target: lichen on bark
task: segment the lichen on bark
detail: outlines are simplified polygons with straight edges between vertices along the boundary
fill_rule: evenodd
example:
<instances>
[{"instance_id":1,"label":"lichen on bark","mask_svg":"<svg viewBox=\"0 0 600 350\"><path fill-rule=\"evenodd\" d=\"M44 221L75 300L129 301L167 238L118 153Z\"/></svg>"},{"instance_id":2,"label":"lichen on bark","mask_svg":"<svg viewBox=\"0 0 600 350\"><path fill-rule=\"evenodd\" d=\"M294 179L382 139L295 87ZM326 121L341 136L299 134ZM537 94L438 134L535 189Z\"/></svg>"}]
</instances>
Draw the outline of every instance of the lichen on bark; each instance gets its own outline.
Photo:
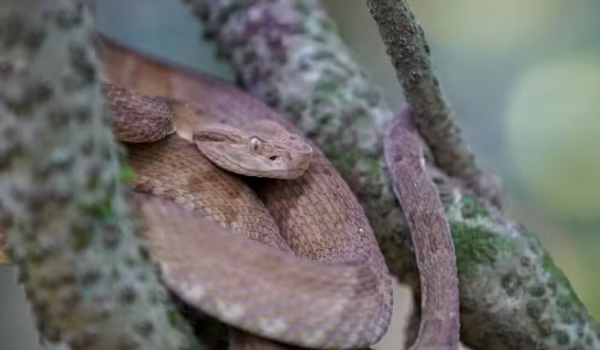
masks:
<instances>
[{"instance_id":1,"label":"lichen on bark","mask_svg":"<svg viewBox=\"0 0 600 350\"><path fill-rule=\"evenodd\" d=\"M360 200L375 231L390 268L400 281L412 287L419 306L419 281L410 236L391 188L387 171L382 159L381 132L392 112L357 64L337 34L330 18L317 0L185 0L203 21L207 37L214 39L221 53L231 64L244 87L289 118L320 146L344 177ZM445 205L455 244L461 291L461 341L473 349L579 349L600 348L600 331L596 322L583 306L560 270L552 264L548 254L534 236L490 206L483 206L433 165L430 170Z\"/></svg>"},{"instance_id":2,"label":"lichen on bark","mask_svg":"<svg viewBox=\"0 0 600 350\"><path fill-rule=\"evenodd\" d=\"M0 164L1 179L0 184L0 224L7 232L11 258L16 263L42 337L53 347L92 350L138 349L197 349L197 342L188 324L173 324L171 314L177 313L166 290L162 286L147 252L134 232L140 229L132 209L130 191L121 183L120 172L124 153L112 137L110 114L102 95L93 43L94 31L89 1L63 0L12 0L0 2Z\"/></svg>"}]
</instances>

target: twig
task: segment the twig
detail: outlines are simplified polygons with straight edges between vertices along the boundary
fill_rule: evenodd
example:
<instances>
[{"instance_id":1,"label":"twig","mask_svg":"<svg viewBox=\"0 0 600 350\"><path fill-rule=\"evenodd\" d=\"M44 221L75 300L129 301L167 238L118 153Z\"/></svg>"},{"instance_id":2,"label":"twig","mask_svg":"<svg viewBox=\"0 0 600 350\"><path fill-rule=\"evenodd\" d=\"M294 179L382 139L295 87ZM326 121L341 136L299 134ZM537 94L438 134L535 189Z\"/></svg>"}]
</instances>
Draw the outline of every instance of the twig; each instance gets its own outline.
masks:
<instances>
[{"instance_id":1,"label":"twig","mask_svg":"<svg viewBox=\"0 0 600 350\"><path fill-rule=\"evenodd\" d=\"M407 101L413 108L415 115L414 121L420 133L432 151L437 165L449 175L461 180L477 194L497 205L501 206L501 194L499 183L491 173L487 173L479 167L475 158L461 138L461 132L453 117L451 109L445 99L439 82L433 71L430 55L430 49L423 32L422 28L416 20L406 0L366 0L371 13L378 26L382 38L405 93Z\"/></svg>"},{"instance_id":2,"label":"twig","mask_svg":"<svg viewBox=\"0 0 600 350\"><path fill-rule=\"evenodd\" d=\"M410 229L420 276L422 310L419 334L411 349L418 350L436 349L441 350L458 350L460 322L459 317L459 290L454 248L448 222L446 218L443 206L434 184L428 176L420 138L414 127L410 108L405 105L400 108L391 122L384 137L384 154L393 182L393 187Z\"/></svg>"}]
</instances>

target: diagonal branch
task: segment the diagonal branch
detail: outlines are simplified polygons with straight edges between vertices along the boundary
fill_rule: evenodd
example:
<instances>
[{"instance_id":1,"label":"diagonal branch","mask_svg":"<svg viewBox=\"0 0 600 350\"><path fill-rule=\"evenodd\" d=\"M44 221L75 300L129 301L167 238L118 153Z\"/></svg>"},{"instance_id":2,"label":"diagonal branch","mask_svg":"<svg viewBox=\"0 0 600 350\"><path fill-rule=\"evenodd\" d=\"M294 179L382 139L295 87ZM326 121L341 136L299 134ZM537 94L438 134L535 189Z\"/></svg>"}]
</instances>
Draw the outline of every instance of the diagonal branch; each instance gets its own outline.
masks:
<instances>
[{"instance_id":1,"label":"diagonal branch","mask_svg":"<svg viewBox=\"0 0 600 350\"><path fill-rule=\"evenodd\" d=\"M382 38L397 74L398 79L404 90L407 101L412 107L415 113L415 123L434 156L437 166L450 176L462 180L466 186L482 197L490 200L497 205L501 205L501 196L499 185L492 174L486 173L479 167L475 158L462 139L460 129L455 121L450 108L443 95L441 86L433 71L429 47L422 28L416 20L406 0L367 0L367 4L378 27Z\"/></svg>"},{"instance_id":2,"label":"diagonal branch","mask_svg":"<svg viewBox=\"0 0 600 350\"><path fill-rule=\"evenodd\" d=\"M291 119L325 151L349 184L365 209L391 270L401 282L410 285L419 301L419 279L411 240L405 222L397 219L401 216L382 157L381 131L393 113L353 60L318 0L289 0L186 0L203 21L207 32L216 42L248 90ZM561 271L555 265L536 237L520 225L502 216L492 208L482 206L448 179L441 171L432 167L429 172L438 186L450 225L455 246L460 288L461 320L461 340L472 349L509 349L522 350L534 348L568 349L575 348L600 348L600 328L579 300Z\"/></svg>"}]
</instances>

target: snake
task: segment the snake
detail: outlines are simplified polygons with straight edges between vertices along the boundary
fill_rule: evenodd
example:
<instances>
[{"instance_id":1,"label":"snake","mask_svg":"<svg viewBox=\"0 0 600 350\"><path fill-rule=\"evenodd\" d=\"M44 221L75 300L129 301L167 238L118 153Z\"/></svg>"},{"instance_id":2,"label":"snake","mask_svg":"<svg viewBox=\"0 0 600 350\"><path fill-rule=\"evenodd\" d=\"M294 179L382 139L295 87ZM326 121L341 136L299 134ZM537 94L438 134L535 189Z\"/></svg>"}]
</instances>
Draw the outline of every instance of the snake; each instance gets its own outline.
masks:
<instances>
[{"instance_id":1,"label":"snake","mask_svg":"<svg viewBox=\"0 0 600 350\"><path fill-rule=\"evenodd\" d=\"M145 235L150 251L159 263L165 283L183 300L210 315L241 330L287 344L309 348L346 349L366 347L376 343L387 331L392 315L392 279L366 215L348 185L319 148L265 104L230 84L202 75L196 76L195 85L202 92L183 102L156 92L150 86L131 86L123 77L129 76L127 61L114 57L119 63L115 64L107 54L101 59L124 70L114 69L104 75L106 93L113 115L113 131L117 139L135 141L127 144L128 162L137 175L131 184L136 192L145 194L141 202L147 227ZM118 45L105 39L103 44L106 51L118 54Z\"/></svg>"},{"instance_id":2,"label":"snake","mask_svg":"<svg viewBox=\"0 0 600 350\"><path fill-rule=\"evenodd\" d=\"M167 285L184 300L220 320L257 335L299 346L321 348L356 348L370 345L380 339L389 324L391 300L389 276L369 223L358 203L331 164L296 134L290 134L273 121L260 120L237 127L227 124L211 124L192 131L192 143L174 133L174 124L157 119L164 117L172 122L175 117L162 112L165 100L137 96L134 92L108 84L106 89L113 113L113 131L117 139L125 142L129 137L138 142L127 146L129 164L135 171L134 190L170 200L197 213L199 218L213 220L227 230L254 241L267 243L267 249L259 250L257 245L227 242L217 247L213 237L198 244L194 235L177 235L173 232L194 232L193 218L173 214L174 207L163 206L166 210L149 212L152 221L146 234L151 251L159 262ZM242 180L218 168L242 175L270 177L268 181L256 185L256 196ZM176 105L170 109L177 115L186 113L186 105ZM270 139L267 135L279 135L278 139Z\"/></svg>"},{"instance_id":3,"label":"snake","mask_svg":"<svg viewBox=\"0 0 600 350\"><path fill-rule=\"evenodd\" d=\"M379 341L388 329L392 313L392 279L365 213L349 187L321 150L275 111L233 85L202 75L194 76L194 87L202 92L193 98L177 99L159 91L165 87L132 85L128 78L133 74L119 44L101 35L103 65L114 67L103 72L103 87L113 118L113 135L126 146L128 163L136 175L129 185L133 186L135 203L144 222L144 238L151 254L160 266L161 277L170 290L187 303L237 329L268 339L295 346L324 349L350 349L367 347Z\"/></svg>"}]
</instances>

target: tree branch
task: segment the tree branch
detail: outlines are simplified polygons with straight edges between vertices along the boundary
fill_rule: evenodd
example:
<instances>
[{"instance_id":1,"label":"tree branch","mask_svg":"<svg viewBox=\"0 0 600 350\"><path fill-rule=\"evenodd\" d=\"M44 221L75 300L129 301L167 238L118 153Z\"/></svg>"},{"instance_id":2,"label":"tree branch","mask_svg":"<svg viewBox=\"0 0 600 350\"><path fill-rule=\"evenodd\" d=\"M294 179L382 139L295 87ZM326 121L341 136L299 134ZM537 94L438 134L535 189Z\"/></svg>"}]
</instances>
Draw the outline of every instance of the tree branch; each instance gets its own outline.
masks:
<instances>
[{"instance_id":1,"label":"tree branch","mask_svg":"<svg viewBox=\"0 0 600 350\"><path fill-rule=\"evenodd\" d=\"M382 127L393 113L351 57L335 30L334 25L317 0L256 0L186 0L204 21L207 34L214 38L221 51L228 59L246 88L292 120L321 147L350 185L361 202L375 231L390 268L400 281L411 286L419 299L419 281L410 235L397 204L382 157L381 141ZM491 207L481 205L437 169L429 169L441 195L454 240L460 285L461 319L461 341L475 350L550 348L555 349L600 348L600 329L573 291L568 281L555 265L536 237L521 226L503 217Z\"/></svg>"},{"instance_id":2,"label":"tree branch","mask_svg":"<svg viewBox=\"0 0 600 350\"><path fill-rule=\"evenodd\" d=\"M74 349L104 350L125 349L190 349L198 345L186 322L175 322L179 317L157 277L156 272L135 232L140 227L134 222L129 193L120 179L123 152L113 139L110 114L104 101L98 80L97 59L92 42L94 36L91 11L87 2L72 0L11 0L0 2L0 73L2 77L0 93L0 162L2 179L0 183L1 225L7 232L11 258L17 265L42 336L52 344L60 342Z\"/></svg>"},{"instance_id":3,"label":"tree branch","mask_svg":"<svg viewBox=\"0 0 600 350\"><path fill-rule=\"evenodd\" d=\"M501 206L501 193L498 182L492 174L485 173L478 165L475 158L462 139L460 129L454 120L451 109L445 99L439 82L433 71L429 47L422 28L416 20L406 0L367 0L367 4L378 27L382 38L397 74L398 79L402 86L407 100L415 112L415 123L424 139L431 149L438 167L450 176L461 180L478 195L489 200L496 205Z\"/></svg>"}]
</instances>

